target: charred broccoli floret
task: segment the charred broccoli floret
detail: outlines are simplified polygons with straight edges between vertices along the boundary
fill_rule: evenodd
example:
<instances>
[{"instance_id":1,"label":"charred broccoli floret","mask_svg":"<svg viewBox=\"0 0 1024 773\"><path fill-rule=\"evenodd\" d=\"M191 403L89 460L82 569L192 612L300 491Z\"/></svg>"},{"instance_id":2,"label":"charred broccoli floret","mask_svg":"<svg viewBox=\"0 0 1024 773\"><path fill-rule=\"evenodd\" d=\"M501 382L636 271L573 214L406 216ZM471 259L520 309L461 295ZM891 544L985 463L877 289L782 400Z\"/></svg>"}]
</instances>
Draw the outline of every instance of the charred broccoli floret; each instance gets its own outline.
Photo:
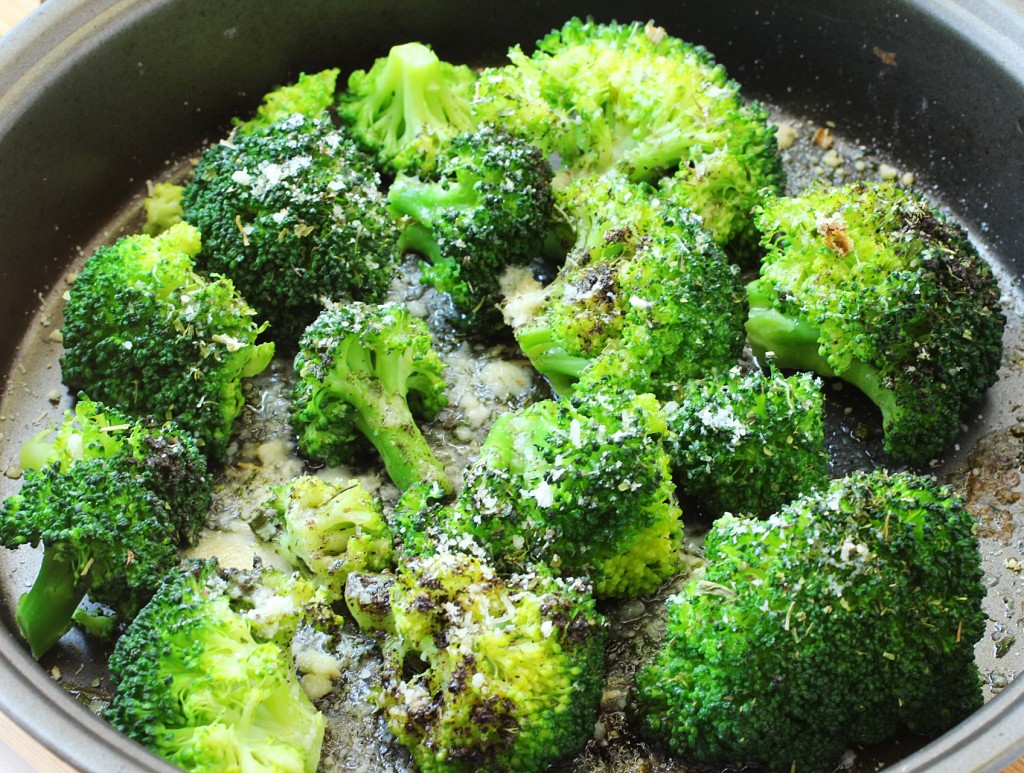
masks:
<instances>
[{"instance_id":1,"label":"charred broccoli floret","mask_svg":"<svg viewBox=\"0 0 1024 773\"><path fill-rule=\"evenodd\" d=\"M24 485L0 506L0 544L12 549L24 545L43 545L42 563L32 588L17 600L16 620L35 657L41 657L70 629L75 613L85 596L111 608L120 622L128 621L148 601L165 572L178 563L178 550L192 544L210 508L212 484L205 457L191 437L170 425L154 425L128 419L124 414L83 397L51 436L38 435L23 448Z\"/></svg>"},{"instance_id":2,"label":"charred broccoli floret","mask_svg":"<svg viewBox=\"0 0 1024 773\"><path fill-rule=\"evenodd\" d=\"M630 183L619 176L583 181L560 194L575 226L577 243L554 281L544 288L530 310L514 322L514 335L522 350L557 393L565 395L611 376L635 392L650 392L667 401L681 382L734 367L743 349L746 309L738 271L703 231L697 218L677 204L658 198L649 186Z\"/></svg>"},{"instance_id":3,"label":"charred broccoli floret","mask_svg":"<svg viewBox=\"0 0 1024 773\"><path fill-rule=\"evenodd\" d=\"M726 512L737 515L768 516L799 495L827 484L829 477L829 461L824 438L824 403L820 380L807 373L785 376L774 369L769 375L759 370L744 374L736 370L724 375L690 381L682 387L678 401L666 406L670 431L668 444L681 491L698 498L708 514L716 518Z\"/></svg>"},{"instance_id":4,"label":"charred broccoli floret","mask_svg":"<svg viewBox=\"0 0 1024 773\"><path fill-rule=\"evenodd\" d=\"M88 258L66 297L62 335L65 350L61 359L62 377L68 387L134 416L172 419L197 438L210 458L223 460L238 416L244 404L242 380L258 374L268 366L274 352L273 343L256 343L263 327L253 321L253 310L239 295L231 281L219 276L205 277L195 272L193 258L201 248L199 231L183 222L154 237L140 235L124 237Z\"/></svg>"},{"instance_id":5,"label":"charred broccoli floret","mask_svg":"<svg viewBox=\"0 0 1024 773\"><path fill-rule=\"evenodd\" d=\"M446 552L405 562L393 576L351 575L346 600L358 623L381 639L386 674L378 698L391 729L423 773L485 770L527 773L546 770L551 764L577 753L593 732L603 679L604 625L585 584L536 574L501 577L479 558L461 553Z\"/></svg>"},{"instance_id":6,"label":"charred broccoli floret","mask_svg":"<svg viewBox=\"0 0 1024 773\"><path fill-rule=\"evenodd\" d=\"M423 178L399 174L387 194L390 210L400 219L403 227L400 245L422 256L423 282L450 295L466 329L498 325L499 278L509 266L526 265L540 256L551 224L554 200L551 187L552 168L535 147L504 132L485 128L471 134L459 134L440 147L435 173Z\"/></svg>"},{"instance_id":7,"label":"charred broccoli floret","mask_svg":"<svg viewBox=\"0 0 1024 773\"><path fill-rule=\"evenodd\" d=\"M199 260L201 268L230 277L248 302L270 323L270 334L277 343L292 345L323 307L323 300L340 301L348 299L375 301L383 300L398 263L398 229L387 209L377 173L352 140L335 128L328 118L309 118L296 114L259 129L230 137L205 151L182 195L184 218L202 231L203 247Z\"/></svg>"},{"instance_id":8,"label":"charred broccoli floret","mask_svg":"<svg viewBox=\"0 0 1024 773\"><path fill-rule=\"evenodd\" d=\"M414 415L430 420L447 404L444 364L436 352L427 325L401 304L389 303L378 305L352 303L327 307L303 334L295 361L296 380L292 392L292 424L297 434L299 450L309 458L331 464L357 460L366 439L377 449L393 482L402 490L422 480L436 481L449 491L453 488L442 463L436 457L417 426Z\"/></svg>"},{"instance_id":9,"label":"charred broccoli floret","mask_svg":"<svg viewBox=\"0 0 1024 773\"><path fill-rule=\"evenodd\" d=\"M347 577L352 571L380 572L390 567L392 555L392 534L378 501L355 480L344 484L330 482L311 475L303 475L271 488L272 497L264 504L262 512L250 525L259 537L273 543L291 564L308 572L336 598L342 598Z\"/></svg>"},{"instance_id":10,"label":"charred broccoli floret","mask_svg":"<svg viewBox=\"0 0 1024 773\"><path fill-rule=\"evenodd\" d=\"M289 771L315 773L326 726L324 719L300 686L290 645L294 632L303 624L330 631L336 625L327 600L312 583L269 569L225 570L213 560L191 562L169 574L155 595L119 640L109 662L115 693L105 715L114 727L168 761L187 771Z\"/></svg>"},{"instance_id":11,"label":"charred broccoli floret","mask_svg":"<svg viewBox=\"0 0 1024 773\"><path fill-rule=\"evenodd\" d=\"M997 379L1005 320L995 277L961 227L941 215L919 196L890 183L856 183L835 189L818 185L796 198L772 198L756 216L766 254L759 278L748 284L750 315L745 328L756 353L772 352L778 367L812 370L826 377L836 376L857 386L881 411L885 450L892 462L916 464L929 461L949 447L959 432L960 421Z\"/></svg>"},{"instance_id":12,"label":"charred broccoli floret","mask_svg":"<svg viewBox=\"0 0 1024 773\"><path fill-rule=\"evenodd\" d=\"M653 24L605 24L574 18L539 41L529 57L517 46L509 51L509 64L484 70L479 79L473 107L480 121L500 126L537 144L572 178L618 170L634 181L653 182L661 176L676 176L670 186L671 196L700 215L715 238L735 258L746 260L757 241L749 212L760 200L761 190L781 191L785 179L773 127L767 122L767 111L756 103L746 104L737 85L704 48L681 41Z\"/></svg>"},{"instance_id":13,"label":"charred broccoli floret","mask_svg":"<svg viewBox=\"0 0 1024 773\"><path fill-rule=\"evenodd\" d=\"M801 497L767 520L726 516L716 522L706 537L706 571L668 601L668 623L664 648L637 678L644 728L685 758L717 766L758 761L773 770L832 771L842 753L853 745L876 743L905 729L922 733L942 732L982 705L981 685L973 647L985 631L984 588L973 518L952 490L922 476L878 470L834 481L829 488Z\"/></svg>"},{"instance_id":14,"label":"charred broccoli floret","mask_svg":"<svg viewBox=\"0 0 1024 773\"><path fill-rule=\"evenodd\" d=\"M368 70L357 70L349 76L347 87L338 97L338 112L359 143L374 156L379 166L389 171L429 172L433 167L438 147L451 137L471 130L475 124L471 103L476 77L471 67L441 61L430 47L417 41L392 47L387 55L376 60Z\"/></svg>"}]
</instances>

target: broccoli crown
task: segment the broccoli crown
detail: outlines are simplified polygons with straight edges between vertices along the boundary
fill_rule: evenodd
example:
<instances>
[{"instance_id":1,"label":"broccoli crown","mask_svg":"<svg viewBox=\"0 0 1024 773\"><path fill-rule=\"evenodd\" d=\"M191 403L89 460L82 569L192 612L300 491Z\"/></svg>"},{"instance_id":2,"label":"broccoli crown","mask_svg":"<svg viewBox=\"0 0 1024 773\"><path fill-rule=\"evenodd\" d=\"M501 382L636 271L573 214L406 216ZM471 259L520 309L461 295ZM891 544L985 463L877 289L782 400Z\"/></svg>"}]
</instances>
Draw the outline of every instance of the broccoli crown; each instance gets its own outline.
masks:
<instances>
[{"instance_id":1,"label":"broccoli crown","mask_svg":"<svg viewBox=\"0 0 1024 773\"><path fill-rule=\"evenodd\" d=\"M192 562L168 574L162 585L116 645L109 661L115 692L105 717L119 730L172 763L187 771L265 770L313 773L317 768L325 720L300 687L287 641L308 614L319 615L326 604L306 582L265 568L241 572L220 569L215 560ZM264 607L275 624L271 630L260 623Z\"/></svg>"},{"instance_id":2,"label":"broccoli crown","mask_svg":"<svg viewBox=\"0 0 1024 773\"><path fill-rule=\"evenodd\" d=\"M303 475L271 488L271 497L264 505L262 513L251 525L260 538L271 540L294 566L308 570L318 582L331 590L334 597L341 598L348 575L353 571L380 572L391 566L392 536L378 501L355 480L344 484L332 483L310 475Z\"/></svg>"},{"instance_id":3,"label":"broccoli crown","mask_svg":"<svg viewBox=\"0 0 1024 773\"><path fill-rule=\"evenodd\" d=\"M155 237L141 235L127 236L91 255L67 294L62 335L65 351L60 362L65 385L131 415L173 419L181 428L193 434L209 457L220 461L225 455L235 421L245 403L241 379L257 375L271 362L274 344L255 342L262 328L253 322L253 310L241 299L230 280L217 276L206 278L194 272L193 258L200 249L199 231L183 222Z\"/></svg>"},{"instance_id":4,"label":"broccoli crown","mask_svg":"<svg viewBox=\"0 0 1024 773\"><path fill-rule=\"evenodd\" d=\"M338 69L328 69L312 74L300 73L296 81L268 92L252 118L245 120L235 119L236 137L267 128L273 124L297 114L313 119L322 117L334 103Z\"/></svg>"},{"instance_id":5,"label":"broccoli crown","mask_svg":"<svg viewBox=\"0 0 1024 773\"><path fill-rule=\"evenodd\" d=\"M785 376L776 371L741 373L737 369L721 376L692 380L682 387L678 401L666 406L670 431L668 445L681 490L698 498L709 514L716 517L726 512L755 516L767 516L792 499L829 482L829 461L824 438L824 403L820 380L807 373Z\"/></svg>"},{"instance_id":6,"label":"broccoli crown","mask_svg":"<svg viewBox=\"0 0 1024 773\"><path fill-rule=\"evenodd\" d=\"M422 281L450 295L457 310L465 315L464 326L470 327L479 322L494 323L500 319L497 309L500 276L508 266L525 265L540 256L550 226L554 203L551 167L537 148L504 132L483 128L473 133L456 135L440 148L434 173L423 178L398 174L387 195L391 213L405 219L400 245L425 257Z\"/></svg>"},{"instance_id":7,"label":"broccoli crown","mask_svg":"<svg viewBox=\"0 0 1024 773\"><path fill-rule=\"evenodd\" d=\"M338 97L338 112L360 144L373 155L381 168L391 171L429 172L433 168L438 147L452 136L471 130L475 124L471 102L477 76L470 67L441 61L429 46L416 42L393 46L387 55L376 60L368 70L356 70L349 77L347 87Z\"/></svg>"},{"instance_id":8,"label":"broccoli crown","mask_svg":"<svg viewBox=\"0 0 1024 773\"><path fill-rule=\"evenodd\" d=\"M576 225L577 243L555 280L546 287L536 311L518 324L513 332L522 350L558 394L569 394L610 376L635 392L652 392L667 401L681 382L734 366L743 349L746 308L739 273L702 229L698 218L675 203L657 197L649 186L631 183L617 176L581 181L560 194Z\"/></svg>"},{"instance_id":9,"label":"broccoli crown","mask_svg":"<svg viewBox=\"0 0 1024 773\"><path fill-rule=\"evenodd\" d=\"M798 499L767 520L724 517L715 522L706 539L707 571L668 601L667 643L637 679L645 729L683 756L716 765L757 760L776 770L831 770L849 745L875 743L904 729L928 734L945 730L982 704L981 682L973 657L974 644L984 633L982 569L972 518L953 491L924 476L878 470L834 481L829 488Z\"/></svg>"},{"instance_id":10,"label":"broccoli crown","mask_svg":"<svg viewBox=\"0 0 1024 773\"><path fill-rule=\"evenodd\" d=\"M826 376L837 376L859 387L881 410L885 450L893 462L920 463L939 455L957 436L960 418L997 379L1005 321L996 279L961 227L945 218L918 195L889 183L855 183L836 189L817 185L798 197L770 199L756 217L767 253L759 277L748 285L750 313L746 328L755 352L773 351L778 366L810 369Z\"/></svg>"},{"instance_id":11,"label":"broccoli crown","mask_svg":"<svg viewBox=\"0 0 1024 773\"><path fill-rule=\"evenodd\" d=\"M717 241L739 256L756 243L749 212L760 200L760 190L781 191L785 178L775 136L767 111L757 104L746 105L738 86L704 48L683 42L654 25L602 23L574 18L539 41L531 57L516 46L509 51L509 64L482 72L473 105L479 121L494 123L537 144L572 176L600 174L615 168L635 180L652 182L662 175L679 174L671 186L672 195L702 216Z\"/></svg>"},{"instance_id":12,"label":"broccoli crown","mask_svg":"<svg viewBox=\"0 0 1024 773\"><path fill-rule=\"evenodd\" d=\"M144 201L145 222L142 228L142 233L149 236L156 236L182 221L183 212L181 204L182 186L168 182L158 182L153 184L149 194Z\"/></svg>"},{"instance_id":13,"label":"broccoli crown","mask_svg":"<svg viewBox=\"0 0 1024 773\"><path fill-rule=\"evenodd\" d=\"M478 558L466 554L445 552L404 563L393 577L384 578L374 593L366 593L366 582L352 583L361 590L345 597L358 620L378 633L385 658L385 675L379 698L392 732L409 750L420 771L540 771L580 750L593 731L602 684L605 625L584 582L560 580L537 574L501 577Z\"/></svg>"},{"instance_id":14,"label":"broccoli crown","mask_svg":"<svg viewBox=\"0 0 1024 773\"><path fill-rule=\"evenodd\" d=\"M492 426L476 460L467 469L462 490L453 506L422 514L419 520L454 541L466 534L480 544L499 570L521 571L541 563L560 576L589 576L599 597L624 597L648 594L679 569L682 523L663 438L667 430L659 403L652 397L607 389L573 400L547 400L501 415Z\"/></svg>"},{"instance_id":15,"label":"broccoli crown","mask_svg":"<svg viewBox=\"0 0 1024 773\"><path fill-rule=\"evenodd\" d=\"M430 421L447 403L444 364L434 349L427 323L413 316L404 305L392 303L375 305L355 302L326 308L304 332L295 361L296 380L292 393L292 424L297 434L299 450L310 458L332 464L359 459L364 438L377 449L393 482L402 490L421 480L435 480L452 489L444 469L424 439L414 419L414 414Z\"/></svg>"},{"instance_id":16,"label":"broccoli crown","mask_svg":"<svg viewBox=\"0 0 1024 773\"><path fill-rule=\"evenodd\" d=\"M307 118L297 114L215 145L204 152L182 197L185 220L195 224L203 233L202 268L230 277L246 299L269 323L275 342L292 344L323 307L322 300L383 300L397 265L399 231L387 209L376 172L351 139L333 127L328 118Z\"/></svg>"}]
</instances>

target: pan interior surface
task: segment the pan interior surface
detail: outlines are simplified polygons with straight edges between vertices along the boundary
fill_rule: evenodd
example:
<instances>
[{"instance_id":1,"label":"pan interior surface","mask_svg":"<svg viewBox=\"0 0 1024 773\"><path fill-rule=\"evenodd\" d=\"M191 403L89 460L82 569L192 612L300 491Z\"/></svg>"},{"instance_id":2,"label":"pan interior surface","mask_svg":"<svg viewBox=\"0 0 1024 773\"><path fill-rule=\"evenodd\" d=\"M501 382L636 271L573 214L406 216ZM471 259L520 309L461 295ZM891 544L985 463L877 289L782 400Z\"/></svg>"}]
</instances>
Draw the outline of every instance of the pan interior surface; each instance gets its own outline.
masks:
<instances>
[{"instance_id":1,"label":"pan interior surface","mask_svg":"<svg viewBox=\"0 0 1024 773\"><path fill-rule=\"evenodd\" d=\"M13 468L19 445L70 402L54 366L64 277L91 249L124 229L151 181L225 131L231 117L252 108L262 92L300 72L331 66L354 70L408 39L430 42L444 59L477 63L499 60L509 45L533 41L574 14L602 20L653 19L673 34L705 45L751 95L777 107L780 116L800 116L812 125L830 125L854 147L864 145L917 177L918 183L963 222L999 268L1010 320L1002 379L940 473L950 475L969 493L982 522L990 580L990 630L978 650L991 699L983 711L893 768L900 770L996 770L1024 752L1024 681L1012 681L1024 665L1021 594L1012 561L1024 560L1024 536L1014 515L1024 458L1018 412L1024 392L1020 369L1020 292L1017 283L1024 253L1024 67L1024 7L1022 3L864 2L735 2L716 4L643 2L624 8L613 2L482 5L470 2L406 4L389 0L369 6L321 0L285 5L267 0L210 0L197 9L168 1L50 0L0 44L0 190L8 192L0 212L0 291L8 311L0 347L4 389L0 412L0 462L9 473L0 486L4 497L17 485ZM103 655L78 638L37 667L18 639L11 608L35 571L34 553L24 550L2 555L5 601L0 708L80 771L171 770L112 730L89 712L90 692L103 693ZM80 700L69 699L63 684L72 678Z\"/></svg>"}]
</instances>

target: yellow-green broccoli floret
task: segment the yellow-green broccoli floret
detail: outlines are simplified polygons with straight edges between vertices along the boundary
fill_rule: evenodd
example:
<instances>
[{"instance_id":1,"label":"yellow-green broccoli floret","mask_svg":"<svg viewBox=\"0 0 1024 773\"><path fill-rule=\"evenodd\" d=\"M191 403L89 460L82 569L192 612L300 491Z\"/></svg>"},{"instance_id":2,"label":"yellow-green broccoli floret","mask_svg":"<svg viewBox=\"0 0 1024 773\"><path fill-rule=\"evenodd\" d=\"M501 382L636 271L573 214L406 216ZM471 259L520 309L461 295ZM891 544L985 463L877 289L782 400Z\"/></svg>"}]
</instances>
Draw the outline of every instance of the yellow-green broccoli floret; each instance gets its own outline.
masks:
<instances>
[{"instance_id":1,"label":"yellow-green broccoli floret","mask_svg":"<svg viewBox=\"0 0 1024 773\"><path fill-rule=\"evenodd\" d=\"M277 122L297 114L310 118L320 118L330 109L334 102L338 69L328 69L312 74L300 73L296 81L277 88L267 93L253 117L243 120L238 118L234 120L236 137L264 129Z\"/></svg>"}]
</instances>

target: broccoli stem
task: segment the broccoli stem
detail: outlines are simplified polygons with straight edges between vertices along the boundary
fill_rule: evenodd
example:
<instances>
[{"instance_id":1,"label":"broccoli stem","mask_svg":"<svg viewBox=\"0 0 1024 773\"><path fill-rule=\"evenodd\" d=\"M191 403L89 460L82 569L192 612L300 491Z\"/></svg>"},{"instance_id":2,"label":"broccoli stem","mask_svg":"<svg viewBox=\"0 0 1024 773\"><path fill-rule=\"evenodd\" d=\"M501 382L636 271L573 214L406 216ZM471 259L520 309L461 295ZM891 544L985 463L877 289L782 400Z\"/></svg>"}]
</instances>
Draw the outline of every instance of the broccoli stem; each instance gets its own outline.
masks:
<instances>
[{"instance_id":1,"label":"broccoli stem","mask_svg":"<svg viewBox=\"0 0 1024 773\"><path fill-rule=\"evenodd\" d=\"M517 334L517 340L523 352L542 375L546 378L557 395L564 396L571 394L582 373L593 361L588 358L571 354L555 342L555 337L549 327L530 328L524 327Z\"/></svg>"},{"instance_id":2,"label":"broccoli stem","mask_svg":"<svg viewBox=\"0 0 1024 773\"><path fill-rule=\"evenodd\" d=\"M45 547L39 572L31 589L20 597L16 606L15 617L21 631L29 645L33 656L38 659L56 644L71 628L73 615L86 594L86 586L71 564L54 555L53 551Z\"/></svg>"}]
</instances>

